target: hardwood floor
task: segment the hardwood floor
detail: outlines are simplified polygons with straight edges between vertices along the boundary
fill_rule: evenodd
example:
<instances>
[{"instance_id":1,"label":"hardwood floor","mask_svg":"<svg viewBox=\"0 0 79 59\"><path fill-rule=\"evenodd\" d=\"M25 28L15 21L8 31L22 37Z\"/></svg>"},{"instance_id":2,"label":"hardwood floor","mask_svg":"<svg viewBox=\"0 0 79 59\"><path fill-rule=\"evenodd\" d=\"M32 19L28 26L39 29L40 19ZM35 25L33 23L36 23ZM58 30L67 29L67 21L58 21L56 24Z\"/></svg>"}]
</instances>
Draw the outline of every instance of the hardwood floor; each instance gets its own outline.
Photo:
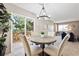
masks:
<instances>
[{"instance_id":1,"label":"hardwood floor","mask_svg":"<svg viewBox=\"0 0 79 59\"><path fill-rule=\"evenodd\" d=\"M66 44L64 49L63 52L63 56L79 56L79 42L67 42L67 44ZM11 55L16 56L25 56L24 50L21 42L19 40L17 43L16 41L13 45L13 54ZM49 55L45 53L45 56L49 56ZM39 56L41 56L40 54Z\"/></svg>"},{"instance_id":2,"label":"hardwood floor","mask_svg":"<svg viewBox=\"0 0 79 59\"><path fill-rule=\"evenodd\" d=\"M79 56L79 42L67 42L67 46L66 44L65 47L63 51L63 55L66 56Z\"/></svg>"}]
</instances>

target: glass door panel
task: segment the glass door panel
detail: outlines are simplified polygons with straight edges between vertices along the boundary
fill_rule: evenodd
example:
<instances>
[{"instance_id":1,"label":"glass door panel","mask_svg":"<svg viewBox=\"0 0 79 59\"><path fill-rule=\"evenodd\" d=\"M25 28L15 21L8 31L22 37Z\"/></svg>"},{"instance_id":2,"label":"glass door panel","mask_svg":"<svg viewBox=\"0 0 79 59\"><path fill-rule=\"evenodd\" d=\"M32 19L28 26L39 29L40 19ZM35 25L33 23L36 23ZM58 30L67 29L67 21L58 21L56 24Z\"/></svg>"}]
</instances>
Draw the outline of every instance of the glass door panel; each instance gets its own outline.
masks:
<instances>
[{"instance_id":1,"label":"glass door panel","mask_svg":"<svg viewBox=\"0 0 79 59\"><path fill-rule=\"evenodd\" d=\"M13 42L18 41L19 41L20 37L19 39L19 34L21 33L25 33L25 17L17 15L13 14L15 15L12 15L13 25L12 24L13 27L12 28L13 32L12 30L13 36Z\"/></svg>"}]
</instances>

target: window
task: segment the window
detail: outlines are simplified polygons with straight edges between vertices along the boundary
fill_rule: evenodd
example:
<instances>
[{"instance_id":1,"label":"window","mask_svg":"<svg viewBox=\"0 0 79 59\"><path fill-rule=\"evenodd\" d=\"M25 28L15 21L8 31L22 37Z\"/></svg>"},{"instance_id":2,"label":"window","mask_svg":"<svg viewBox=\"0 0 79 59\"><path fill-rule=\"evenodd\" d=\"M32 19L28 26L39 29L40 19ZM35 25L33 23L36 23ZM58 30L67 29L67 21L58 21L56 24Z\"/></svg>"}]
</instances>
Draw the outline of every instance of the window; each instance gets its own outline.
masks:
<instances>
[{"instance_id":1,"label":"window","mask_svg":"<svg viewBox=\"0 0 79 59\"><path fill-rule=\"evenodd\" d=\"M24 32L24 27L25 23L24 25L25 21L25 17L24 17L17 15L12 15L14 23L13 21L13 23L14 29L13 27L13 32Z\"/></svg>"},{"instance_id":2,"label":"window","mask_svg":"<svg viewBox=\"0 0 79 59\"><path fill-rule=\"evenodd\" d=\"M34 29L34 23L33 19L27 18L26 21L26 31L33 31Z\"/></svg>"},{"instance_id":3,"label":"window","mask_svg":"<svg viewBox=\"0 0 79 59\"><path fill-rule=\"evenodd\" d=\"M11 24L12 28L11 26L12 32L12 34L13 42L18 41L20 39L19 36L20 33L25 33L25 17L20 15L14 14L11 15L12 19L12 26Z\"/></svg>"},{"instance_id":4,"label":"window","mask_svg":"<svg viewBox=\"0 0 79 59\"><path fill-rule=\"evenodd\" d=\"M54 25L48 25L48 36L54 36Z\"/></svg>"},{"instance_id":5,"label":"window","mask_svg":"<svg viewBox=\"0 0 79 59\"><path fill-rule=\"evenodd\" d=\"M68 24L59 24L58 27L58 31L68 31Z\"/></svg>"}]
</instances>

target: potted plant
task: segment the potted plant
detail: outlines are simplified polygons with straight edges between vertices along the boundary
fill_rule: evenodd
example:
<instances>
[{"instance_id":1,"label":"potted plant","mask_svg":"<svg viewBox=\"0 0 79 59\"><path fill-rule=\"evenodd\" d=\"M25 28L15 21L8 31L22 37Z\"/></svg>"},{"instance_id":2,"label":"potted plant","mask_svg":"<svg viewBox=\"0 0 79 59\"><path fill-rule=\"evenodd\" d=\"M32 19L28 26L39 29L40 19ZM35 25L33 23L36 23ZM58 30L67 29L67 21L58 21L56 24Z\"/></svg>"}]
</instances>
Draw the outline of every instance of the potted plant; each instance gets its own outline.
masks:
<instances>
[{"instance_id":1,"label":"potted plant","mask_svg":"<svg viewBox=\"0 0 79 59\"><path fill-rule=\"evenodd\" d=\"M44 34L46 33L42 32L41 33L41 37L44 37Z\"/></svg>"},{"instance_id":2,"label":"potted plant","mask_svg":"<svg viewBox=\"0 0 79 59\"><path fill-rule=\"evenodd\" d=\"M9 22L10 14L7 13L6 9L2 3L0 3L0 56L1 56L5 55L6 47L5 43L7 35L7 33L9 30Z\"/></svg>"}]
</instances>

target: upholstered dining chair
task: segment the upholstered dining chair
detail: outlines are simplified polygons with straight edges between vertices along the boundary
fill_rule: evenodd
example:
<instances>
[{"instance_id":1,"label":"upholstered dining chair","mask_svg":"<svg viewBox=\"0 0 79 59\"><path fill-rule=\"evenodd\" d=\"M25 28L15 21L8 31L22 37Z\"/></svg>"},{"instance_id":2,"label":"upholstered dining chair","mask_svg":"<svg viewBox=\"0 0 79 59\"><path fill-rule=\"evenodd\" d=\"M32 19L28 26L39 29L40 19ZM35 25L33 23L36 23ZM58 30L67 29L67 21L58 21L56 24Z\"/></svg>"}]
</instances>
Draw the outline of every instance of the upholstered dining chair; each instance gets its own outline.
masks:
<instances>
[{"instance_id":1,"label":"upholstered dining chair","mask_svg":"<svg viewBox=\"0 0 79 59\"><path fill-rule=\"evenodd\" d=\"M27 56L38 56L38 54L42 52L42 49L40 47L36 46L30 46L28 40L26 36L22 34L20 34L20 38L22 42L24 47L25 53Z\"/></svg>"},{"instance_id":2,"label":"upholstered dining chair","mask_svg":"<svg viewBox=\"0 0 79 59\"><path fill-rule=\"evenodd\" d=\"M63 39L59 45L60 46L56 47L53 45L54 46L49 46L44 49L44 52L51 56L61 56L62 54L63 49L67 41L70 37L70 35L68 33Z\"/></svg>"}]
</instances>

